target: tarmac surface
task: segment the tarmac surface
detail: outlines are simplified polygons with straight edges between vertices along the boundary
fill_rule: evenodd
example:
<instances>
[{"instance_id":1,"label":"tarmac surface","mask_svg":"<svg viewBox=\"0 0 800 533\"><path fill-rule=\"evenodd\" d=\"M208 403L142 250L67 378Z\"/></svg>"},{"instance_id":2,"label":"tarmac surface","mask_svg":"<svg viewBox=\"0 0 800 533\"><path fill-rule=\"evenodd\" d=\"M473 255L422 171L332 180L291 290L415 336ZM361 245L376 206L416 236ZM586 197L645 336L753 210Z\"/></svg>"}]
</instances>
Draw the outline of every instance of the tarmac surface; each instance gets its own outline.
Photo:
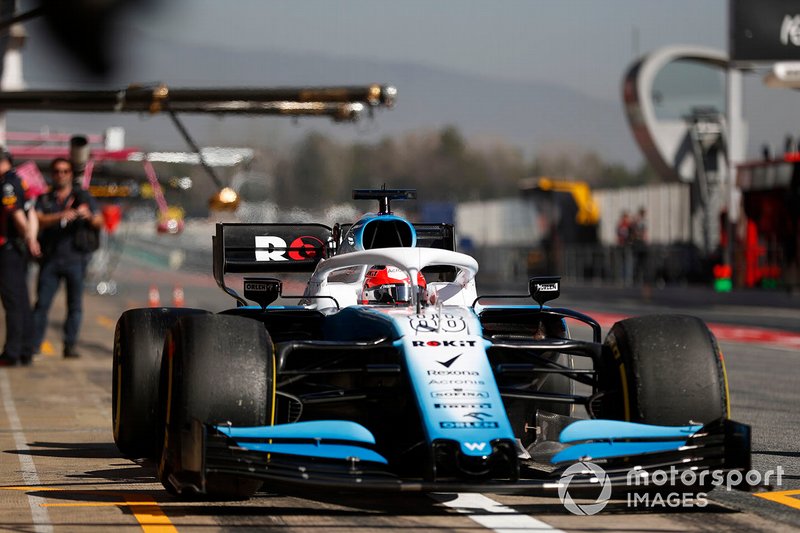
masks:
<instances>
[{"instance_id":1,"label":"tarmac surface","mask_svg":"<svg viewBox=\"0 0 800 533\"><path fill-rule=\"evenodd\" d=\"M45 348L30 367L0 369L0 531L196 531L240 531L273 529L283 531L353 530L420 531L587 531L710 531L731 530L796 531L800 524L800 459L797 408L800 403L800 304L796 296L782 293L735 293L721 296L703 288L651 289L585 286L564 288L558 304L594 315L605 329L620 317L657 312L679 312L699 315L711 324L724 350L733 403L733 418L753 427L753 468L762 474L782 468L782 480L756 494L716 489L705 506L632 506L630 501L611 501L601 513L590 517L571 515L557 499L487 494L417 494L397 496L304 493L284 494L265 492L246 502L185 502L168 495L155 480L153 463L126 459L116 450L111 433L111 353L116 319L126 308L147 306L149 289L157 287L162 305L170 305L174 289L182 289L186 306L220 310L233 304L206 274L155 269L141 262L124 262L114 275L120 292L115 296L100 296L87 290L79 360L61 359L60 329L64 311L63 293L56 299Z\"/></svg>"}]
</instances>

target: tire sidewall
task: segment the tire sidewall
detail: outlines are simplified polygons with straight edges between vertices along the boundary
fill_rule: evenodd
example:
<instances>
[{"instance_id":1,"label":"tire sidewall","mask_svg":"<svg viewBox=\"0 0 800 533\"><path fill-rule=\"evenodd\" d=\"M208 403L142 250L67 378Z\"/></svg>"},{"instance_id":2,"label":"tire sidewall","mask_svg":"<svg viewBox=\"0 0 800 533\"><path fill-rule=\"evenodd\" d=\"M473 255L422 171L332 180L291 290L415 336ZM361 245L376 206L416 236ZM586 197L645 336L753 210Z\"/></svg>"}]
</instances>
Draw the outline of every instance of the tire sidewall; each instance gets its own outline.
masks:
<instances>
[{"instance_id":1,"label":"tire sidewall","mask_svg":"<svg viewBox=\"0 0 800 533\"><path fill-rule=\"evenodd\" d=\"M616 390L615 400L604 415L619 419L661 425L683 425L692 422L706 423L729 415L727 383L722 356L713 334L701 319L686 315L650 315L623 320L613 325L604 343L607 350L606 386Z\"/></svg>"}]
</instances>

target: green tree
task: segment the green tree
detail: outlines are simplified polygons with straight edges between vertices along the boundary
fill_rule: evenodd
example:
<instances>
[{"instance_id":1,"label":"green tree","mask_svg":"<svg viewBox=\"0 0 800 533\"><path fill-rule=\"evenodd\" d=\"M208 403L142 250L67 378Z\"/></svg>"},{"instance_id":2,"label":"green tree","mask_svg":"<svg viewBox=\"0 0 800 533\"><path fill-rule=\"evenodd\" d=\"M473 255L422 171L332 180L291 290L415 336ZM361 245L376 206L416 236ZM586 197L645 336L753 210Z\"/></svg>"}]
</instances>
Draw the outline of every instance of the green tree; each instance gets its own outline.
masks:
<instances>
[{"instance_id":1,"label":"green tree","mask_svg":"<svg viewBox=\"0 0 800 533\"><path fill-rule=\"evenodd\" d=\"M278 188L282 202L301 207L318 207L322 198L324 203L333 203L344 200L349 195L341 190L347 182L346 176L349 169L347 164L348 158L340 147L321 133L311 132L297 144L289 162L279 166L280 171Z\"/></svg>"},{"instance_id":2,"label":"green tree","mask_svg":"<svg viewBox=\"0 0 800 533\"><path fill-rule=\"evenodd\" d=\"M501 141L468 141L455 126L450 125L435 131L416 131L400 137L385 137L374 142L359 142L343 146L320 133L310 133L298 142L290 151L274 152L275 200L285 205L313 207L349 200L351 189L386 186L392 188L416 188L422 201L460 201L515 196L518 192L518 180L528 176L546 176L550 178L585 181L593 187L619 187L657 181L657 177L646 164L632 172L622 164L605 162L596 152L565 144L545 146L527 163L519 149Z\"/></svg>"}]
</instances>

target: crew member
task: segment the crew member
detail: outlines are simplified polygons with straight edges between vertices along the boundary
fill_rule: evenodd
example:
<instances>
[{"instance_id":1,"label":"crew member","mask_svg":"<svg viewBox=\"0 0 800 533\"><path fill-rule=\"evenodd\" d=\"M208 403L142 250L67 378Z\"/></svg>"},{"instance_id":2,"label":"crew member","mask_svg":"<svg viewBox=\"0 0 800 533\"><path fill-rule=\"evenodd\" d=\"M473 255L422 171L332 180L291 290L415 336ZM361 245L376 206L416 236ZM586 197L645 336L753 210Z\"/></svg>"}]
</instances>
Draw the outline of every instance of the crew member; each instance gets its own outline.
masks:
<instances>
[{"instance_id":1,"label":"crew member","mask_svg":"<svg viewBox=\"0 0 800 533\"><path fill-rule=\"evenodd\" d=\"M39 347L44 339L47 323L47 316L61 279L65 280L67 295L67 316L64 326L64 342L63 355L67 358L79 357L76 347L82 316L82 301L84 277L91 254L79 237L85 230L98 231L103 224L103 218L99 213L93 197L85 190L73 187L73 168L69 159L57 158L51 162L52 181L53 185L50 191L39 198L37 209L41 232L42 257L37 286L37 300L34 312L35 335L34 346Z\"/></svg>"},{"instance_id":2,"label":"crew member","mask_svg":"<svg viewBox=\"0 0 800 533\"><path fill-rule=\"evenodd\" d=\"M28 260L28 252L37 255L39 250L35 232L29 224L24 209L24 193L22 182L13 170L13 161L9 152L0 147L0 195L2 202L0 209L0 296L5 312L6 338L4 350L0 357L0 366L30 365L34 351L33 338L33 319L29 300L27 280Z\"/></svg>"}]
</instances>

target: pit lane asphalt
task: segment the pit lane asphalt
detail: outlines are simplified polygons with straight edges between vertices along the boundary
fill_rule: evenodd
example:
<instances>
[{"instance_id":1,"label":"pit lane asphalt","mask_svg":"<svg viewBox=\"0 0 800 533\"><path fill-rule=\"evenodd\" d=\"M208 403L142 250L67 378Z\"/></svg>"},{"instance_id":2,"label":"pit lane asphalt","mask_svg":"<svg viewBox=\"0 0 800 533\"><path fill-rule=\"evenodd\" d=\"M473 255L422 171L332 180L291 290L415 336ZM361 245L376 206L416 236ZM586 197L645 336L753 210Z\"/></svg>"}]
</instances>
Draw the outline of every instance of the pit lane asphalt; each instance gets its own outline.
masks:
<instances>
[{"instance_id":1,"label":"pit lane asphalt","mask_svg":"<svg viewBox=\"0 0 800 533\"><path fill-rule=\"evenodd\" d=\"M0 415L0 531L103 531L117 529L156 531L204 531L276 528L285 531L330 529L365 530L463 531L544 528L614 530L702 531L707 530L793 530L800 526L800 508L799 500L792 494L783 495L784 503L774 502L745 493L713 491L710 506L691 509L631 509L625 501L613 501L598 515L590 517L570 515L558 500L489 494L487 499L464 499L443 495L441 504L426 495L380 496L349 496L311 493L287 495L263 494L247 502L210 503L183 502L171 497L153 480L154 464L120 458L111 435L111 347L115 320L125 308L146 305L148 290L153 283L161 289L162 303L168 306L173 287L181 285L188 305L219 310L232 304L204 273L153 271L138 265L124 265L116 274L121 294L108 298L87 293L81 349L81 360L61 360L58 330L63 312L63 293L57 300L48 334L52 353L39 355L32 367L0 369L0 396L4 405ZM730 379L734 419L753 425L753 467L761 471L784 467L783 484L774 491L800 490L800 473L796 409L799 404L798 351L752 343L722 342ZM773 316L778 308L782 319L800 318L798 309L747 305L703 305L702 298L677 307L685 312L723 319L731 315L752 327L779 327ZM587 312L596 311L637 314L672 308L602 293L596 301L584 292L575 298L567 290L559 304Z\"/></svg>"}]
</instances>

